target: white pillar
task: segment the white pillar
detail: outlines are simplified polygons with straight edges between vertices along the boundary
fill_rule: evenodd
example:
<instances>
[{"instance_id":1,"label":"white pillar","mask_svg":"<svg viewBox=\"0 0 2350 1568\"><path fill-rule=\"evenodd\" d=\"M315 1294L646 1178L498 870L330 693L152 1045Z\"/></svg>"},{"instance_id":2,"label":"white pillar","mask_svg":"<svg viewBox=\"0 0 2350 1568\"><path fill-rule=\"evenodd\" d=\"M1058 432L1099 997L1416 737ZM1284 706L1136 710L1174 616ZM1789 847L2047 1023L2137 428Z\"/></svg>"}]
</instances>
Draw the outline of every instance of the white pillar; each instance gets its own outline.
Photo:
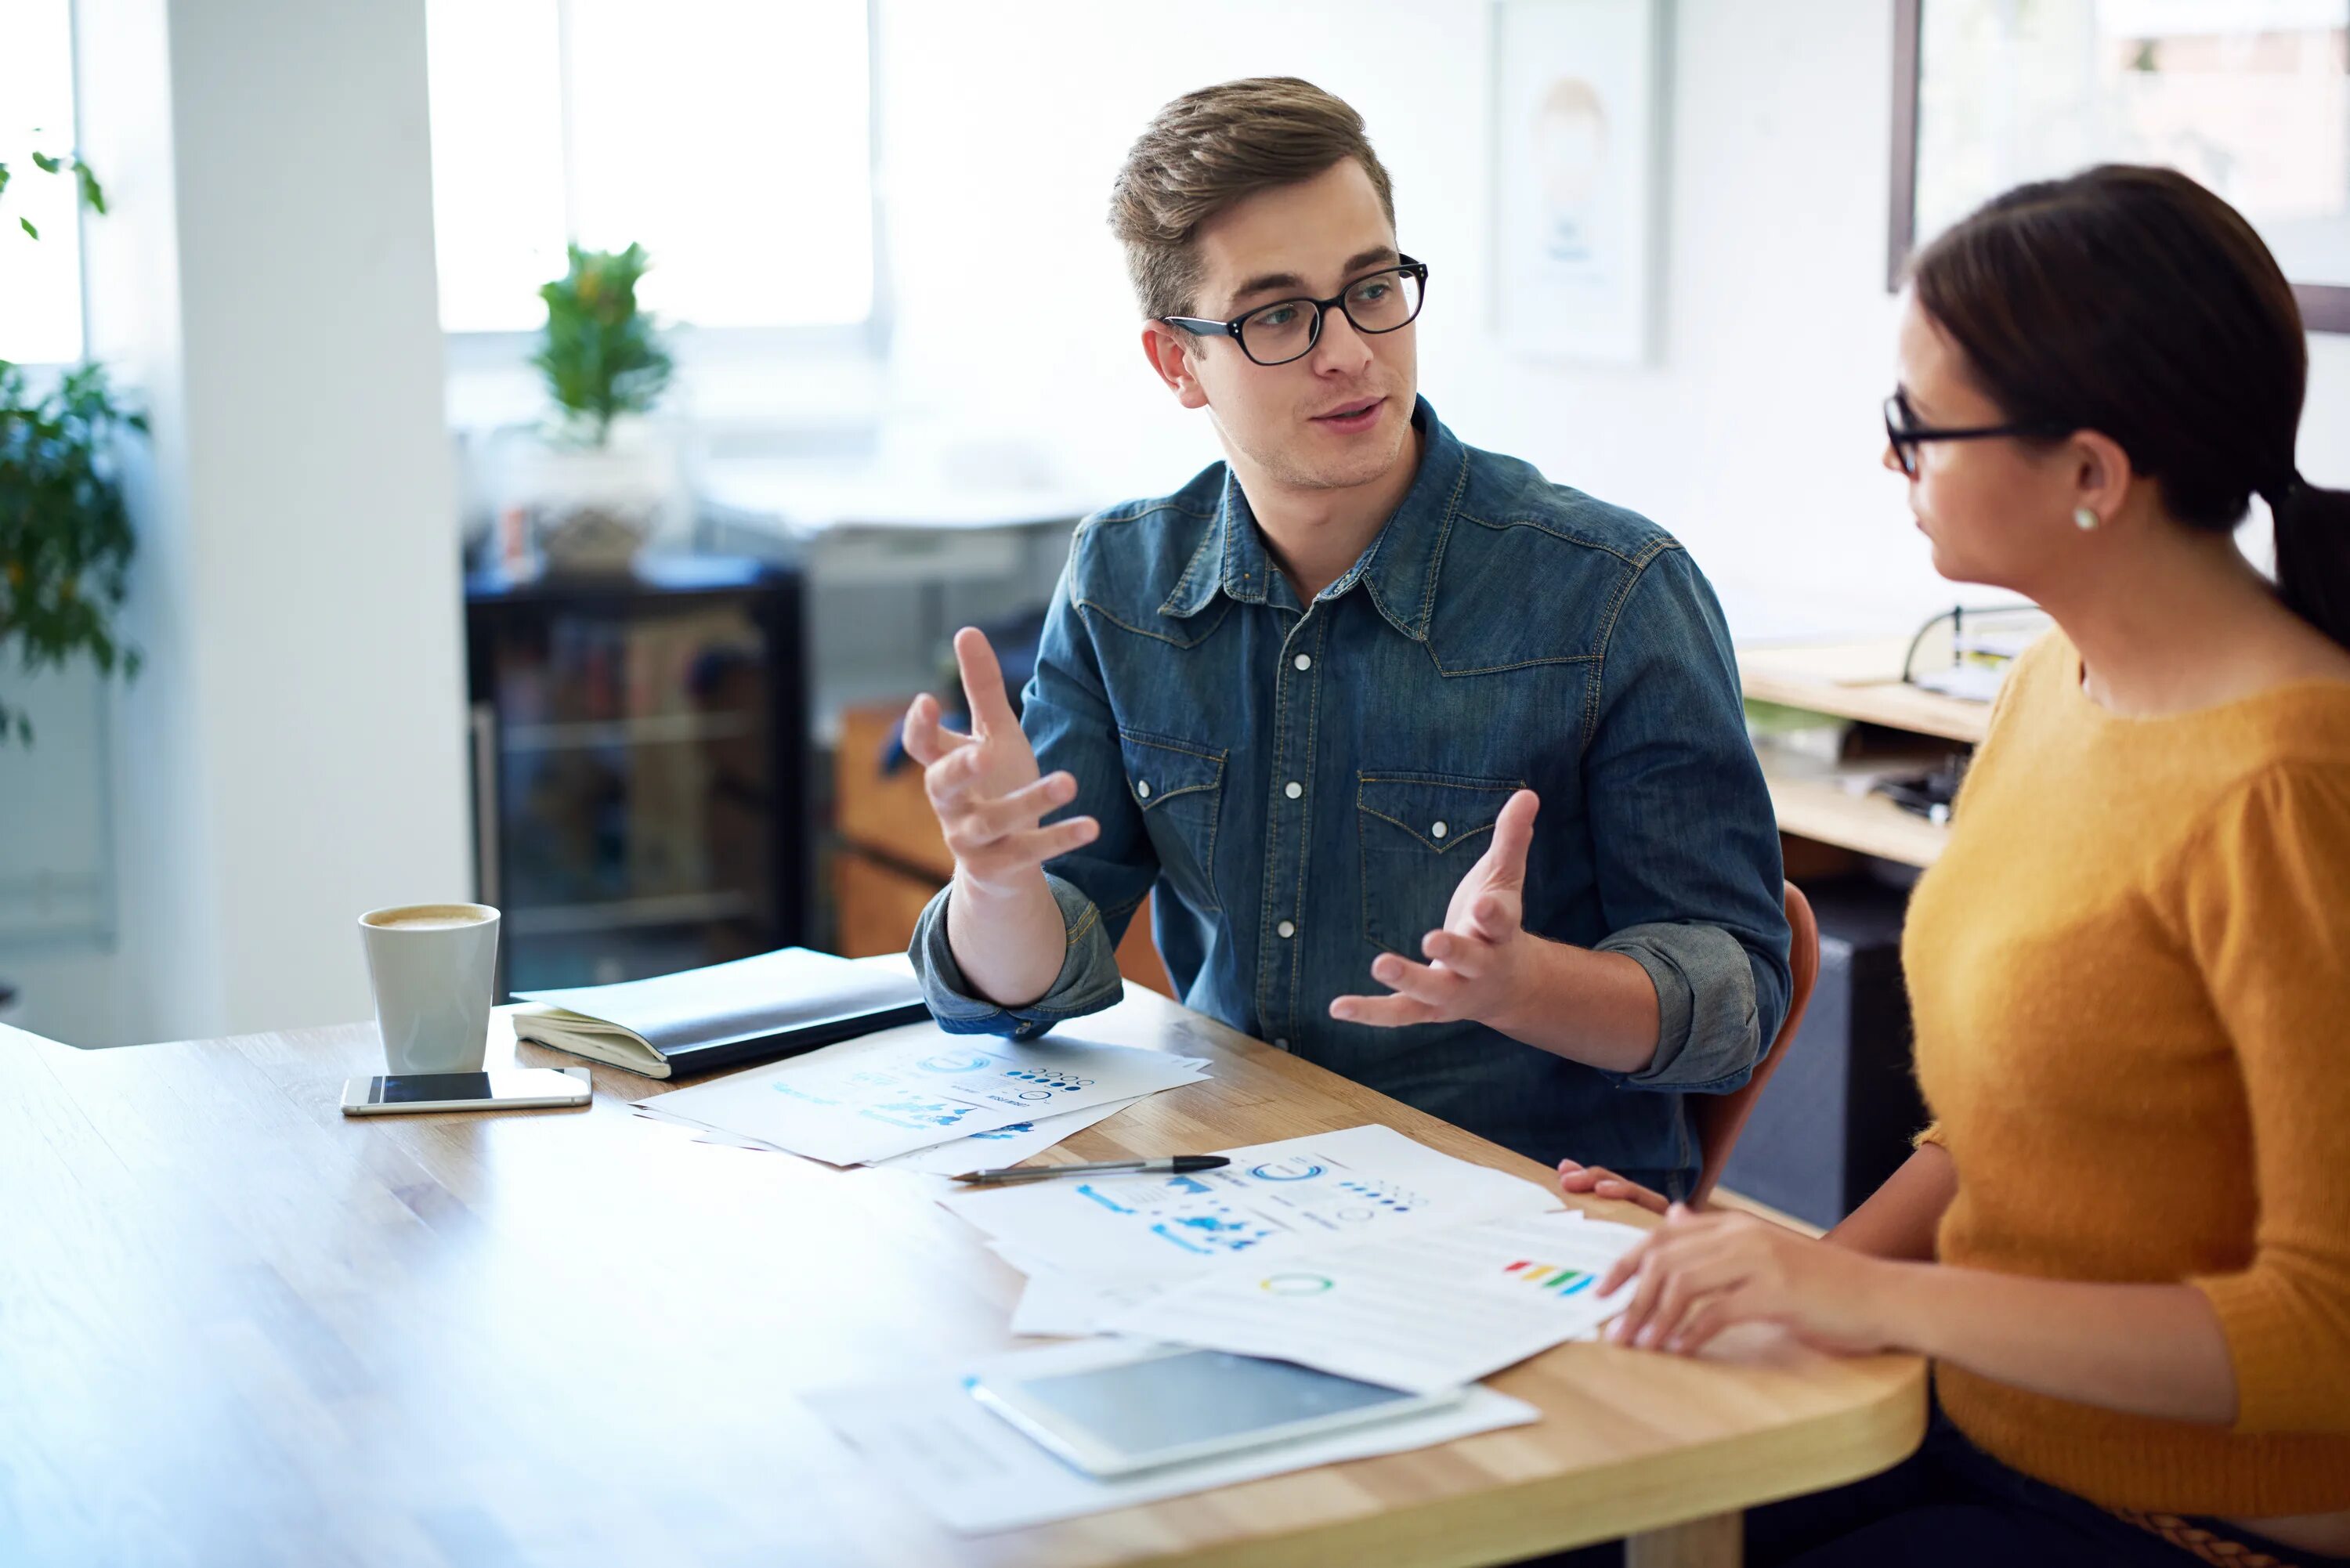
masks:
<instances>
[{"instance_id":1,"label":"white pillar","mask_svg":"<svg viewBox=\"0 0 2350 1568\"><path fill-rule=\"evenodd\" d=\"M353 917L375 904L471 897L457 525L433 263L423 0L78 0L79 143L107 185L114 214L88 223L89 347L151 410L154 438L131 487L140 535L129 623L148 664L117 702L121 939L112 959L49 974L83 989L62 1012L88 1021L79 1044L321 1023L366 1016L369 1003Z\"/></svg>"}]
</instances>

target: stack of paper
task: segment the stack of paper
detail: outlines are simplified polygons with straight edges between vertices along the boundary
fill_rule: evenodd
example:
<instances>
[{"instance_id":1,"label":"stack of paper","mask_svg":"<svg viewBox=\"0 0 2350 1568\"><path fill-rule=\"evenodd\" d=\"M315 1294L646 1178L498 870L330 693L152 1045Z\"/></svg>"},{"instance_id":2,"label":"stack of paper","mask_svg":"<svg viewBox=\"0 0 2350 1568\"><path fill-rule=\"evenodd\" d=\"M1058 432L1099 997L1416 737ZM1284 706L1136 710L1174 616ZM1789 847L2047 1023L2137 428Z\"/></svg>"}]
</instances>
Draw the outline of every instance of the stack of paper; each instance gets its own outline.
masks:
<instances>
[{"instance_id":1,"label":"stack of paper","mask_svg":"<svg viewBox=\"0 0 2350 1568\"><path fill-rule=\"evenodd\" d=\"M951 1034L928 1023L884 1032L635 1103L639 1114L720 1136L727 1141L762 1146L843 1166L879 1162L1025 1125L1032 1153L1091 1123L1072 1120L1047 1130L1042 1122L1092 1112L1097 1121L1140 1096L1208 1077L1201 1060L1058 1036L1026 1042ZM981 1164L1007 1164L1019 1158L1003 1138ZM969 1152L946 1158L958 1170L971 1168Z\"/></svg>"},{"instance_id":2,"label":"stack of paper","mask_svg":"<svg viewBox=\"0 0 2350 1568\"><path fill-rule=\"evenodd\" d=\"M1456 1229L1426 1231L1213 1274L1157 1293L1111 1316L1106 1326L1115 1333L1290 1361L1369 1382L1426 1393L1461 1386L1566 1341L1586 1336L1621 1310L1630 1294L1628 1286L1603 1298L1596 1287L1609 1267L1644 1236L1643 1231L1560 1210Z\"/></svg>"},{"instance_id":3,"label":"stack of paper","mask_svg":"<svg viewBox=\"0 0 2350 1568\"><path fill-rule=\"evenodd\" d=\"M1555 1210L1558 1199L1544 1187L1436 1152L1386 1126L1367 1126L1224 1151L1233 1163L1222 1169L1191 1175L1073 1179L950 1195L944 1204L985 1232L995 1250L1031 1277L1012 1327L1021 1334L1092 1334L1162 1291L1230 1265L1245 1269L1367 1241Z\"/></svg>"}]
</instances>

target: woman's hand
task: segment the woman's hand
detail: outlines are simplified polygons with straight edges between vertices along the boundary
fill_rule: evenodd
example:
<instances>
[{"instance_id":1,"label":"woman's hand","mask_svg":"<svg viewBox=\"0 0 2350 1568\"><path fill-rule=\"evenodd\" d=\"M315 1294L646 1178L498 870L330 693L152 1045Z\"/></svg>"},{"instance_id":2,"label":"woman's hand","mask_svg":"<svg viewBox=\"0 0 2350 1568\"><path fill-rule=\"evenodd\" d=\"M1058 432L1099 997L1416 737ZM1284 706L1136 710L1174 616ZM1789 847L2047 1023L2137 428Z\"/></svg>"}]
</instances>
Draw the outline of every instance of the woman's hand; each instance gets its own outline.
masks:
<instances>
[{"instance_id":1,"label":"woman's hand","mask_svg":"<svg viewBox=\"0 0 2350 1568\"><path fill-rule=\"evenodd\" d=\"M1667 1210L1666 1223L1621 1258L1598 1286L1604 1295L1630 1281L1638 1282L1627 1305L1607 1332L1612 1342L1691 1355L1733 1324L1749 1322L1774 1323L1823 1351L1856 1354L1894 1347L1892 1299L1903 1265L1855 1253L1746 1214L1728 1211L1700 1213L1675 1203Z\"/></svg>"},{"instance_id":2,"label":"woman's hand","mask_svg":"<svg viewBox=\"0 0 2350 1568\"><path fill-rule=\"evenodd\" d=\"M1558 1168L1561 1193L1571 1196L1587 1196L1629 1202L1661 1216L1667 1213L1671 1202L1665 1195L1625 1179L1605 1167L1586 1167L1571 1159L1561 1159Z\"/></svg>"}]
</instances>

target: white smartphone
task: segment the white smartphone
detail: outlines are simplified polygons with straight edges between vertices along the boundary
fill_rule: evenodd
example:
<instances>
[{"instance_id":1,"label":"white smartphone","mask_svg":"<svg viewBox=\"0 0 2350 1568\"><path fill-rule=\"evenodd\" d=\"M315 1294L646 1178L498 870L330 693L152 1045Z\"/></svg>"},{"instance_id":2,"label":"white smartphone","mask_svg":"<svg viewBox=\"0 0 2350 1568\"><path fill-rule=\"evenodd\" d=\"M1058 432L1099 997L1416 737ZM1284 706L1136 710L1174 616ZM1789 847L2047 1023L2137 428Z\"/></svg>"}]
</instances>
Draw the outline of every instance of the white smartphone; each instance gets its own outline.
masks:
<instances>
[{"instance_id":1,"label":"white smartphone","mask_svg":"<svg viewBox=\"0 0 2350 1568\"><path fill-rule=\"evenodd\" d=\"M1414 1414L1457 1402L1464 1388L1423 1395L1326 1373L1289 1362L1174 1346L1155 1346L1108 1366L1026 1379L975 1377L968 1386L972 1397L1055 1456L1090 1475L1115 1476Z\"/></svg>"},{"instance_id":2,"label":"white smartphone","mask_svg":"<svg viewBox=\"0 0 2350 1568\"><path fill-rule=\"evenodd\" d=\"M397 1114L460 1110L577 1106L588 1104L592 1092L588 1068L521 1068L491 1072L383 1075L347 1080L341 1107L346 1116Z\"/></svg>"}]
</instances>

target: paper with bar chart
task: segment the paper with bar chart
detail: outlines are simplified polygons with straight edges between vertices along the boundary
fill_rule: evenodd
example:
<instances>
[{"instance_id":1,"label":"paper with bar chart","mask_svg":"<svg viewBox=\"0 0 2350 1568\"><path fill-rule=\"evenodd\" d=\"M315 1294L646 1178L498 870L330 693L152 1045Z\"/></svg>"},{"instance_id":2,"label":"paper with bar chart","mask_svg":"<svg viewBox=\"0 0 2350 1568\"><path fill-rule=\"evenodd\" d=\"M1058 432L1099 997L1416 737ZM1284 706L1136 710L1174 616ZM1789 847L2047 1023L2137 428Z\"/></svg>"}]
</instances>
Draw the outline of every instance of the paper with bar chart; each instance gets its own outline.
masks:
<instances>
[{"instance_id":1,"label":"paper with bar chart","mask_svg":"<svg viewBox=\"0 0 2350 1568\"><path fill-rule=\"evenodd\" d=\"M892 1030L636 1102L638 1113L841 1165L872 1162L979 1133L1136 1097L1208 1076L1198 1059L1063 1037L1021 1042L950 1034L925 1023Z\"/></svg>"},{"instance_id":2,"label":"paper with bar chart","mask_svg":"<svg viewBox=\"0 0 2350 1568\"><path fill-rule=\"evenodd\" d=\"M1630 1292L1599 1297L1596 1281L1645 1231L1561 1210L1374 1241L1341 1251L1301 1252L1160 1291L1141 1303L1111 1315L1104 1325L1110 1332L1296 1362L1358 1379L1423 1392L1460 1386L1595 1329L1620 1310Z\"/></svg>"}]
</instances>

